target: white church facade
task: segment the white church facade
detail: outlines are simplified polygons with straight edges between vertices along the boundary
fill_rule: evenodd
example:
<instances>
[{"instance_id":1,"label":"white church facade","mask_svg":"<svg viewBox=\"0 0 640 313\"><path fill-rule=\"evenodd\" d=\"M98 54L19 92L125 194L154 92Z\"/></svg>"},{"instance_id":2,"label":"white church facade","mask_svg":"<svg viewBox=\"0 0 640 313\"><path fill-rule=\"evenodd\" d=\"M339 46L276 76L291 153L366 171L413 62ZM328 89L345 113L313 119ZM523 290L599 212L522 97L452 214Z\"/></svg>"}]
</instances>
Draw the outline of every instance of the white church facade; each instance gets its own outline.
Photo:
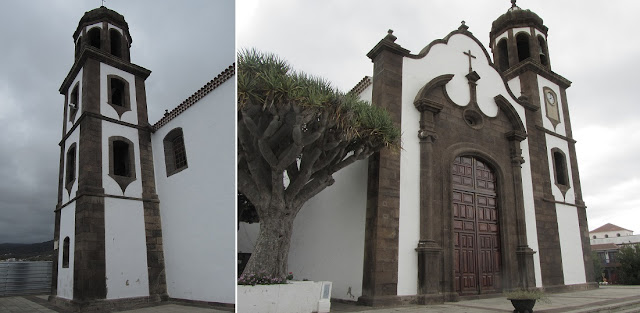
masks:
<instances>
[{"instance_id":1,"label":"white church facade","mask_svg":"<svg viewBox=\"0 0 640 313\"><path fill-rule=\"evenodd\" d=\"M148 122L145 80L152 71L131 63L129 50L132 41L127 23L121 14L101 6L84 14L73 36L75 44L75 61L59 90L64 96L64 117L60 147L60 166L54 237L57 254L53 272L52 301L78 308L85 308L106 303L144 302L177 299L229 305L235 303L235 237L234 138L227 133L234 127L235 101L235 65L229 67L153 125Z\"/></svg>"},{"instance_id":2,"label":"white church facade","mask_svg":"<svg viewBox=\"0 0 640 313\"><path fill-rule=\"evenodd\" d=\"M373 76L364 78L351 92L388 110L402 134L402 148L400 152L382 151L335 174L335 184L308 201L296 217L289 256L289 269L297 279L333 281L332 298L374 305L452 301L524 287L537 287L552 291L596 288L591 265L586 209L582 196L566 90L572 83L552 70L546 28L538 15L514 5L493 23L490 35L489 52L464 24L441 39L435 40L415 55L396 43L391 30L367 55L373 62ZM240 223L238 234L238 253L251 253L259 224Z\"/></svg>"}]
</instances>

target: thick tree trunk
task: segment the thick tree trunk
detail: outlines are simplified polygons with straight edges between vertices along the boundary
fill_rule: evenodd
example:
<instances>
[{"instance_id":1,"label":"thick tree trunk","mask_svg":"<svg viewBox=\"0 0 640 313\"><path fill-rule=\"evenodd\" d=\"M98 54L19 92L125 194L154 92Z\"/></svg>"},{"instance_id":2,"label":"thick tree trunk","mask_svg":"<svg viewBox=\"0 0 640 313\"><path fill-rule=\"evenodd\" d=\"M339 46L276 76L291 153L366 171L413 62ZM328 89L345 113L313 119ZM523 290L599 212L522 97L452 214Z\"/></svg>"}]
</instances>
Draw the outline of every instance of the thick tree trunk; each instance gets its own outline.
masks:
<instances>
[{"instance_id":1,"label":"thick tree trunk","mask_svg":"<svg viewBox=\"0 0 640 313\"><path fill-rule=\"evenodd\" d=\"M260 275L264 274L270 277L284 279L288 273L287 270L288 256L295 214L290 214L288 208L271 208L268 215L260 216L260 232L254 247L254 250L248 263L244 270L243 274L251 273Z\"/></svg>"}]
</instances>

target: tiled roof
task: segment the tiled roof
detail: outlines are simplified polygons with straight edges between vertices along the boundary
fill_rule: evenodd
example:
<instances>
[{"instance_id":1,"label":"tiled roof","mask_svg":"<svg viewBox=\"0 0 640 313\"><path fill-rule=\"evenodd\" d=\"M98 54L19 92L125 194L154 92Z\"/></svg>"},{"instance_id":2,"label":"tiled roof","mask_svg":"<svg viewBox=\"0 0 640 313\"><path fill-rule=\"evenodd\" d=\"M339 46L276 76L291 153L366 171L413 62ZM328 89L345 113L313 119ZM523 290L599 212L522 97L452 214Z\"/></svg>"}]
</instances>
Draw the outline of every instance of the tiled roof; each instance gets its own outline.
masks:
<instances>
[{"instance_id":1,"label":"tiled roof","mask_svg":"<svg viewBox=\"0 0 640 313\"><path fill-rule=\"evenodd\" d=\"M198 101L204 97L209 93L225 82L231 78L235 75L235 63L234 63L223 71L216 77L206 84L191 96L185 100L179 105L171 111L166 113L161 119L152 126L154 131L158 130L160 128L179 115Z\"/></svg>"},{"instance_id":2,"label":"tiled roof","mask_svg":"<svg viewBox=\"0 0 640 313\"><path fill-rule=\"evenodd\" d=\"M591 249L592 251L611 250L615 250L619 249L617 245L612 243L608 243L604 244L601 244L591 245Z\"/></svg>"},{"instance_id":3,"label":"tiled roof","mask_svg":"<svg viewBox=\"0 0 640 313\"><path fill-rule=\"evenodd\" d=\"M625 229L613 224L609 223L608 223L604 225L591 231L590 232L590 233L599 232L620 231L630 231L632 230Z\"/></svg>"},{"instance_id":4,"label":"tiled roof","mask_svg":"<svg viewBox=\"0 0 640 313\"><path fill-rule=\"evenodd\" d=\"M358 84L349 91L349 93L354 93L352 94L359 95L365 89L372 84L372 80L371 77L367 76L365 76Z\"/></svg>"}]
</instances>

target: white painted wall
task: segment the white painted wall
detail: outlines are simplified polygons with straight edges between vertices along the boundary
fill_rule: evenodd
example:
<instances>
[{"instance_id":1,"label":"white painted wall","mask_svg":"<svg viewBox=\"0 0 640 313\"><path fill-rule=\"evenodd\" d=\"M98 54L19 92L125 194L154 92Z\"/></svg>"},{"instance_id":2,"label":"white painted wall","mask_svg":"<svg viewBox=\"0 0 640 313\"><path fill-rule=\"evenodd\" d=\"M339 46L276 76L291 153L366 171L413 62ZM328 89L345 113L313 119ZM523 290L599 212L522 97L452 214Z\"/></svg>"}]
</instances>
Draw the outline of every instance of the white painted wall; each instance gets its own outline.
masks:
<instances>
[{"instance_id":1,"label":"white painted wall","mask_svg":"<svg viewBox=\"0 0 640 313\"><path fill-rule=\"evenodd\" d=\"M106 194L131 197L140 198L142 197L142 188L141 171L138 129L129 127L103 120L101 121L102 129L102 167L103 187ZM109 149L109 137L113 136L118 136L126 138L132 142L134 151L134 161L136 180L130 183L126 188L124 194L120 186L113 178L109 176L109 164L110 160Z\"/></svg>"},{"instance_id":2,"label":"white painted wall","mask_svg":"<svg viewBox=\"0 0 640 313\"><path fill-rule=\"evenodd\" d=\"M362 160L350 165L334 175L335 183L308 201L298 214L294 223L294 227L290 249L288 268L296 280L307 279L317 281L329 281L333 283L332 298L356 301L362 294L362 287L367 190L367 174L368 160Z\"/></svg>"},{"instance_id":3,"label":"white painted wall","mask_svg":"<svg viewBox=\"0 0 640 313\"><path fill-rule=\"evenodd\" d=\"M134 75L130 73L123 71L103 63L100 63L100 113L107 117L137 125L138 121L137 104L135 93L136 88ZM107 75L116 75L127 81L129 85L129 89L130 111L124 112L121 117L118 114L112 106L108 102L108 82Z\"/></svg>"},{"instance_id":4,"label":"white painted wall","mask_svg":"<svg viewBox=\"0 0 640 313\"><path fill-rule=\"evenodd\" d=\"M372 90L373 84L371 84L368 86L358 95L360 100L366 101L370 103L372 102ZM370 77L369 79L371 79Z\"/></svg>"},{"instance_id":5,"label":"white painted wall","mask_svg":"<svg viewBox=\"0 0 640 313\"><path fill-rule=\"evenodd\" d=\"M73 299L73 279L74 267L75 233L75 202L74 202L61 209L60 222L59 244L58 247L59 251L58 260L57 296L66 299ZM63 262L63 242L65 237L69 237L70 241L69 248L69 268L62 268Z\"/></svg>"},{"instance_id":6,"label":"white painted wall","mask_svg":"<svg viewBox=\"0 0 640 313\"><path fill-rule=\"evenodd\" d=\"M525 160L521 167L523 194L523 199L525 211L525 218L528 246L537 253L539 249L537 227L533 189L532 173L531 164L530 151L527 138L525 140L521 142L522 155ZM542 287L542 282L540 258L539 253L533 255L535 278L537 287ZM523 121L526 127L526 120Z\"/></svg>"},{"instance_id":7,"label":"white painted wall","mask_svg":"<svg viewBox=\"0 0 640 313\"><path fill-rule=\"evenodd\" d=\"M236 210L235 167L235 137L230 135L229 131L235 129L235 78L231 78L156 132L152 137L157 192L160 200L167 285L169 295L174 298L227 303L235 303L236 268L235 239L236 229L235 216ZM167 133L177 127L181 127L183 131L188 168L169 177L166 174L163 140Z\"/></svg>"},{"instance_id":8,"label":"white painted wall","mask_svg":"<svg viewBox=\"0 0 640 313\"><path fill-rule=\"evenodd\" d=\"M551 182L552 192L556 201L566 202L568 203L575 204L575 192L574 183L572 177L571 156L569 153L568 144L566 140L547 134L545 136L547 144L547 152ZM555 183L553 156L551 150L554 148L560 149L564 154L566 158L566 165L568 177L571 189L567 190L565 197Z\"/></svg>"},{"instance_id":9,"label":"white painted wall","mask_svg":"<svg viewBox=\"0 0 640 313\"><path fill-rule=\"evenodd\" d=\"M403 149L401 154L400 193L400 205L398 295L413 295L417 293L417 256L415 249L419 240L419 222L420 218L419 205L419 140L416 135L419 128L419 113L412 104L420 89L435 77L446 74L455 74L445 88L449 96L454 103L462 107L468 104L470 97L467 75L469 65L468 56L462 53L470 50L476 58L472 60L473 70L477 72L481 78L478 82L477 91L477 102L482 112L487 116L493 117L497 115L499 109L494 100L496 95L503 95L517 111L522 121L525 122L524 110L509 94L500 74L491 65L491 60L485 56L484 49L468 36L459 33L450 37L448 43L440 43L432 46L428 55L421 59L405 58L403 63L402 118Z\"/></svg>"},{"instance_id":10,"label":"white painted wall","mask_svg":"<svg viewBox=\"0 0 640 313\"><path fill-rule=\"evenodd\" d=\"M583 259L582 240L581 242L578 220L577 207L560 204L556 204L556 210L558 225L559 239L562 257L562 262L564 278L564 283L567 285L586 283L585 271Z\"/></svg>"},{"instance_id":11,"label":"white painted wall","mask_svg":"<svg viewBox=\"0 0 640 313\"><path fill-rule=\"evenodd\" d=\"M69 106L67 109L67 114L65 117L64 123L66 124L66 131L68 132L76 121L77 121L81 114L82 110L82 91L83 87L82 82L83 72L83 68L81 68L73 81L70 86L67 93L67 101L66 105L68 106L70 102L71 98L71 94L77 83L78 87L78 102L77 104L78 110L73 121L69 121L69 117L71 109Z\"/></svg>"},{"instance_id":12,"label":"white painted wall","mask_svg":"<svg viewBox=\"0 0 640 313\"><path fill-rule=\"evenodd\" d=\"M148 275L143 202L125 199L110 198L104 198L105 206L105 248L107 299L114 299L147 296L149 295L149 282Z\"/></svg>"},{"instance_id":13,"label":"white painted wall","mask_svg":"<svg viewBox=\"0 0 640 313\"><path fill-rule=\"evenodd\" d=\"M609 235L609 238L603 238L603 236L598 236L598 238L594 239L591 236L590 243L592 245L600 244L613 243L618 245L625 244L629 244L640 243L640 235L627 235L625 236L621 234L621 236L617 237L614 231L613 235Z\"/></svg>"},{"instance_id":14,"label":"white painted wall","mask_svg":"<svg viewBox=\"0 0 640 313\"><path fill-rule=\"evenodd\" d=\"M515 97L520 97L522 94L521 90L521 86L520 77L517 76L508 81L508 85ZM523 121L524 124L527 121Z\"/></svg>"},{"instance_id":15,"label":"white painted wall","mask_svg":"<svg viewBox=\"0 0 640 313\"><path fill-rule=\"evenodd\" d=\"M76 128L73 133L69 136L65 142L64 153L63 155L65 159L63 165L64 166L63 173L63 187L62 191L63 195L62 200L62 204L64 204L75 197L78 187L79 161L79 128ZM69 148L73 143L76 143L76 158L75 167L76 165L75 174L76 177L71 189L71 192L69 193L66 188L67 174L67 168L66 170L67 162L67 152Z\"/></svg>"},{"instance_id":16,"label":"white painted wall","mask_svg":"<svg viewBox=\"0 0 640 313\"><path fill-rule=\"evenodd\" d=\"M540 106L542 114L543 126L546 129L554 132L563 136L566 136L566 132L565 128L563 110L563 102L560 91L559 87L554 83L539 75L538 76L538 82L540 101ZM560 123L554 128L552 123L547 116L547 110L544 98L545 96L543 91L543 87L548 87L553 90L556 94L558 98L558 108Z\"/></svg>"}]
</instances>

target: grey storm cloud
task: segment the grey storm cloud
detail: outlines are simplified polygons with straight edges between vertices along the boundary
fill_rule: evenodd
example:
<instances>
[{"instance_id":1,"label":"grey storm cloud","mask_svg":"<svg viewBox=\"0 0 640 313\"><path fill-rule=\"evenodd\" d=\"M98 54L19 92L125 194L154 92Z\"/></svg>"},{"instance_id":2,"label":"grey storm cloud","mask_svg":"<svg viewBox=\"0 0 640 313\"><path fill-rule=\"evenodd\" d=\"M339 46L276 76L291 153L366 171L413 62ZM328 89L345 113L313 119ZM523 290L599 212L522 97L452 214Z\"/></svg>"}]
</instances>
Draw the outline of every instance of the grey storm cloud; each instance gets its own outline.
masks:
<instances>
[{"instance_id":1,"label":"grey storm cloud","mask_svg":"<svg viewBox=\"0 0 640 313\"><path fill-rule=\"evenodd\" d=\"M29 243L53 240L54 215L57 199L60 147L64 97L57 91L74 62L74 46L72 36L83 14L101 5L100 1L11 1L0 3L0 134L0 206L0 243ZM153 71L146 83L150 124L159 120L166 109L171 110L235 61L235 4L233 0L173 2L144 0L140 1L108 0L104 5L123 15L128 23L133 41L131 49L131 62Z\"/></svg>"},{"instance_id":2,"label":"grey storm cloud","mask_svg":"<svg viewBox=\"0 0 640 313\"><path fill-rule=\"evenodd\" d=\"M628 0L607 4L590 1L518 0L517 5L524 9L530 9L541 17L548 28L548 48L552 70L570 80L572 84L567 93L574 138L577 142L578 161L583 193L586 202L590 230L608 222L640 232L640 164L636 161L640 146L640 107L637 103L635 74L640 68L640 39L631 32L637 28L634 16L640 7L640 3ZM372 75L372 62L365 56L386 34L388 29L393 29L398 44L416 54L433 40L443 38L450 32L458 28L463 20L474 35L488 50L490 25L511 6L510 0L494 1L439 0L419 1L352 1L330 0L315 2L288 0L237 0L237 45L239 49L253 47L276 54L289 61L295 69L325 78L344 91L348 91L366 75Z\"/></svg>"}]
</instances>

